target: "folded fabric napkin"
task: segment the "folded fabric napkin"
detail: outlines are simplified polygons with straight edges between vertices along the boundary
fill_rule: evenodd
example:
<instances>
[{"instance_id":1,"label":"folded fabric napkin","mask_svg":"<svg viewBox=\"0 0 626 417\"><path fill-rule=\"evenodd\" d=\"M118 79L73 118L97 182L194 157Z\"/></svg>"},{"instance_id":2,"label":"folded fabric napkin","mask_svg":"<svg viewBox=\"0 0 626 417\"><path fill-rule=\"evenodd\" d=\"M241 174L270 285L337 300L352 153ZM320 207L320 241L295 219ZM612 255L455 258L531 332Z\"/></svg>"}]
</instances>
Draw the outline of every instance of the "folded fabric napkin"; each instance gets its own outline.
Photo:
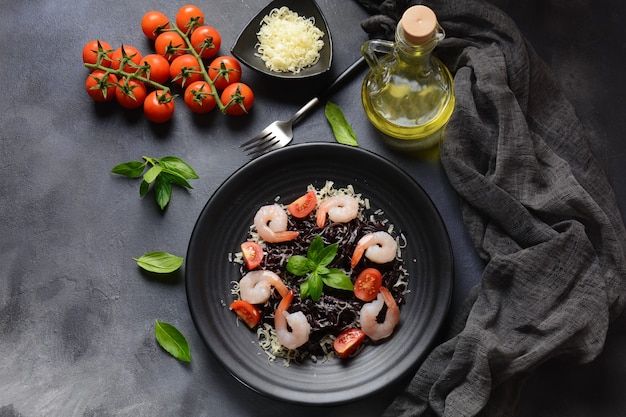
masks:
<instances>
[{"instance_id":1,"label":"folded fabric napkin","mask_svg":"<svg viewBox=\"0 0 626 417\"><path fill-rule=\"evenodd\" d=\"M436 347L423 363L405 392L401 393L386 412L386 416L512 416L524 381L541 364L555 356L581 363L593 360L602 350L609 323L622 311L626 298L626 234L613 191L588 146L588 136L551 73L508 16L494 6L479 0L433 0L421 2L434 10L447 36L434 52L454 74L456 107L441 145L441 159L449 180L461 198L464 222L476 248L486 265L481 282L471 293L447 341ZM403 0L372 1L357 0L374 14L361 24L370 37L393 39L396 24L406 8L418 2Z\"/></svg>"}]
</instances>

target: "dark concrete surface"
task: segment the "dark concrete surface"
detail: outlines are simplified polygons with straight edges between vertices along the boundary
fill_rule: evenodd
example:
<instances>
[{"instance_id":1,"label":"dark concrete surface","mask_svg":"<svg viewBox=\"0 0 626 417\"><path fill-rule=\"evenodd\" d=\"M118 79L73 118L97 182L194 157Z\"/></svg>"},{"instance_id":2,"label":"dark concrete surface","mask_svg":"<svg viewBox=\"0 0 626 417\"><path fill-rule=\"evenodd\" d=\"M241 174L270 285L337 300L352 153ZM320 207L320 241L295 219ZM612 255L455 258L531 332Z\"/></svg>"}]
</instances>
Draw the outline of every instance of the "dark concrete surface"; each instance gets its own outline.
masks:
<instances>
[{"instance_id":1,"label":"dark concrete surface","mask_svg":"<svg viewBox=\"0 0 626 417\"><path fill-rule=\"evenodd\" d=\"M246 71L243 79L256 90L256 105L249 117L234 119L215 114L203 118L193 117L180 103L172 124L153 126L140 113L92 103L83 89L87 71L81 64L80 52L87 41L99 37L114 45L131 44L146 52L151 48L138 26L144 11L157 8L172 17L183 3L162 0L65 2L57 0L0 1L0 215L0 417L75 416L312 416L379 415L393 392L351 406L320 410L283 404L257 395L232 378L206 350L189 316L182 271L166 281L141 273L130 258L161 249L184 257L193 226L207 199L231 173L248 161L237 146L273 120L286 118L359 56L359 47L366 38L358 24L367 14L353 2L318 0L332 31L336 52L332 72L318 83L295 83L289 88ZM611 179L623 213L626 209L625 146L622 133L626 131L624 65L626 3L606 0L553 0L520 2L495 0L496 4L509 13L559 78L586 127L596 137L593 147ZM595 361L583 366L549 361L530 379L519 404L519 417L623 416L626 409L626 316L612 326L603 354ZM421 183L440 210L451 235L457 268L452 310L457 308L470 288L479 281L481 268L461 223L457 200L437 162L400 155L384 147L362 113L359 97L361 73L333 97L355 129L361 146L393 160ZM114 176L108 171L119 162L170 154L179 156L195 167L200 177L190 192L175 188L169 208L162 214L150 197L139 199L137 182ZM207 12L207 21L222 32L224 54L264 0L197 2ZM164 353L154 340L154 320L172 322L188 337L193 357L191 364L182 364ZM294 143L334 140L322 111L316 111L298 124Z\"/></svg>"}]
</instances>

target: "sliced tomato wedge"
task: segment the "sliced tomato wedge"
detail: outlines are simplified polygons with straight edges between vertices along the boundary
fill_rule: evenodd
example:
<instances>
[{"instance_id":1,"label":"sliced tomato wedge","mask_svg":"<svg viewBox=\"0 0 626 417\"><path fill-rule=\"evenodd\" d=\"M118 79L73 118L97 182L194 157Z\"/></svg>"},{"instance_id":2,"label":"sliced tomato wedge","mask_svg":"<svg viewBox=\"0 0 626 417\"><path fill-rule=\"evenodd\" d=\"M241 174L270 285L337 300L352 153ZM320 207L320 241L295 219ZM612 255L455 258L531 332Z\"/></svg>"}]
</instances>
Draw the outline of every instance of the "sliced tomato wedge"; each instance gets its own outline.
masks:
<instances>
[{"instance_id":1,"label":"sliced tomato wedge","mask_svg":"<svg viewBox=\"0 0 626 417\"><path fill-rule=\"evenodd\" d=\"M261 315L259 308L254 305L247 302L243 300L235 300L230 304L230 309L235 312L240 319L250 328L254 328L260 321Z\"/></svg>"},{"instance_id":2,"label":"sliced tomato wedge","mask_svg":"<svg viewBox=\"0 0 626 417\"><path fill-rule=\"evenodd\" d=\"M374 300L379 292L382 284L382 274L377 268L365 268L358 276L354 284L354 293L357 298L363 301L368 302Z\"/></svg>"},{"instance_id":3,"label":"sliced tomato wedge","mask_svg":"<svg viewBox=\"0 0 626 417\"><path fill-rule=\"evenodd\" d=\"M289 204L287 208L291 215L297 218L303 218L309 215L314 209L316 205L317 201L317 197L315 191L310 191L305 194Z\"/></svg>"},{"instance_id":4,"label":"sliced tomato wedge","mask_svg":"<svg viewBox=\"0 0 626 417\"><path fill-rule=\"evenodd\" d=\"M264 254L262 247L257 242L251 241L247 241L241 244L242 255L247 268L250 270L257 268L261 264Z\"/></svg>"},{"instance_id":5,"label":"sliced tomato wedge","mask_svg":"<svg viewBox=\"0 0 626 417\"><path fill-rule=\"evenodd\" d=\"M366 337L365 333L359 328L348 328L341 332L337 337L334 342L333 346L335 351L340 358L345 358L349 356L354 353Z\"/></svg>"}]
</instances>

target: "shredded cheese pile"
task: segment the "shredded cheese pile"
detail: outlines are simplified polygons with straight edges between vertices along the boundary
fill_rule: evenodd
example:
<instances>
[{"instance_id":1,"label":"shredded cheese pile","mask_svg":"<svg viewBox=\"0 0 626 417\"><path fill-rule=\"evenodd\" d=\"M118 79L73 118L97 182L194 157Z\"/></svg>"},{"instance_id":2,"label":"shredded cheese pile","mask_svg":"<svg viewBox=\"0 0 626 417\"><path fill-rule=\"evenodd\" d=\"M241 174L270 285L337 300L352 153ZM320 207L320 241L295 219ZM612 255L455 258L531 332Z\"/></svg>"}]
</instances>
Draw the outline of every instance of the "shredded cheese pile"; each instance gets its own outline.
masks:
<instances>
[{"instance_id":1,"label":"shredded cheese pile","mask_svg":"<svg viewBox=\"0 0 626 417\"><path fill-rule=\"evenodd\" d=\"M269 14L262 19L261 27L257 35L258 42L256 45L257 51L255 55L261 58L269 70L277 72L286 72L299 73L302 69L315 64L320 59L320 52L324 45L322 38L324 34L315 24L314 18L305 18L292 11L288 7L285 6L271 10Z\"/></svg>"}]
</instances>

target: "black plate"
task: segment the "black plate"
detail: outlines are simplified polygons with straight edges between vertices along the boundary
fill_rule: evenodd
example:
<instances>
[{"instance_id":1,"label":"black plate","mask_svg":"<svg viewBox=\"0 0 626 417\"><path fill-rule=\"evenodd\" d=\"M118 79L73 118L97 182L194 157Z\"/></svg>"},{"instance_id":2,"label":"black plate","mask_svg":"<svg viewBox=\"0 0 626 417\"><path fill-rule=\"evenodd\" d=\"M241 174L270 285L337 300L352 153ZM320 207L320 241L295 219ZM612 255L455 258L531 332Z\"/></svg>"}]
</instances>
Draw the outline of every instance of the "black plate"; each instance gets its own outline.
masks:
<instances>
[{"instance_id":1,"label":"black plate","mask_svg":"<svg viewBox=\"0 0 626 417\"><path fill-rule=\"evenodd\" d=\"M272 152L250 162L225 181L212 196L199 216L190 240L186 261L186 289L189 306L195 325L209 349L231 374L250 388L268 396L289 402L312 405L327 405L344 403L368 396L414 371L427 353L448 310L453 281L453 259L448 235L438 211L424 190L406 173L383 158L362 149L331 143L314 143L291 146ZM334 359L326 362L295 364L285 367L280 360L269 364L266 356L258 345L256 335L244 325L237 325L236 315L227 308L233 298L230 293L231 281L239 279L238 266L229 262L229 252L238 252L240 243L245 240L254 215L260 206L274 202L276 196L280 196L280 202L288 203L304 193L309 183L321 188L328 179L334 181L337 188L352 184L357 192L370 199L372 207L383 209L390 220L406 237L407 245L403 253L406 267L410 274L409 293L401 312L401 321L392 338L377 346L368 346L352 360Z\"/></svg>"},{"instance_id":2,"label":"black plate","mask_svg":"<svg viewBox=\"0 0 626 417\"><path fill-rule=\"evenodd\" d=\"M314 0L273 0L253 17L240 34L231 49L231 53L245 65L259 72L276 78L293 79L307 78L319 75L329 70L332 63L332 39L328 25L323 14ZM279 8L285 6L301 16L308 18L312 16L315 20L315 24L324 34L324 45L320 52L320 57L317 63L304 69L297 73L272 71L267 68L264 61L255 55L257 51L256 45L258 41L257 34L260 29L262 20L273 8Z\"/></svg>"}]
</instances>

